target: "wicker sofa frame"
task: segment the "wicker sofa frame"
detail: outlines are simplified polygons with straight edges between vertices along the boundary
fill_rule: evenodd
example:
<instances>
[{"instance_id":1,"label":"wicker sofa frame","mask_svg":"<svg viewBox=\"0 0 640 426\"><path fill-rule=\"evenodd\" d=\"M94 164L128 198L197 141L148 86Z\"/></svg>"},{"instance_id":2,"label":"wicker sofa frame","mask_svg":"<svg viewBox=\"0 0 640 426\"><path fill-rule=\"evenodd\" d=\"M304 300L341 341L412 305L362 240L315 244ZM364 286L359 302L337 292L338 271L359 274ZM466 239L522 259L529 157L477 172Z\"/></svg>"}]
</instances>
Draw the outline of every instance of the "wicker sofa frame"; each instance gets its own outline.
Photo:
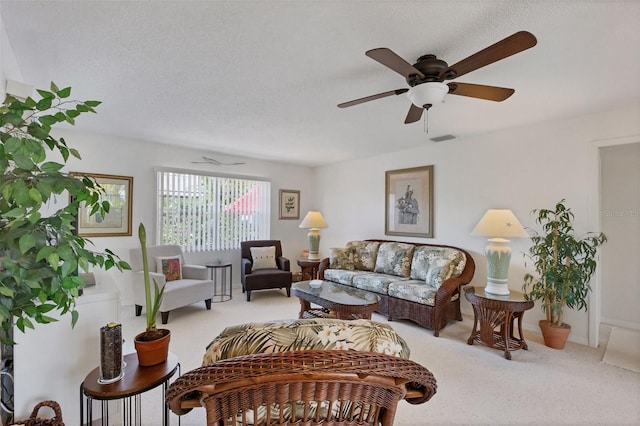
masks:
<instances>
[{"instance_id":1,"label":"wicker sofa frame","mask_svg":"<svg viewBox=\"0 0 640 426\"><path fill-rule=\"evenodd\" d=\"M220 360L185 373L171 384L166 394L166 402L174 413L181 415L196 407L205 406L208 425L245 425L249 424L276 425L392 425L399 400L404 399L412 404L420 404L429 400L437 392L436 380L428 369L411 360L378 353L343 350L302 350L246 355ZM247 417L249 412L258 413L260 407L270 407L275 403L280 410L263 410L265 419L259 422ZM326 409L317 409L319 404Z\"/></svg>"},{"instance_id":2,"label":"wicker sofa frame","mask_svg":"<svg viewBox=\"0 0 640 426\"><path fill-rule=\"evenodd\" d=\"M467 251L458 247L446 245L427 244L410 242L403 242L417 246L426 246L440 248L452 248L463 252L466 257L465 267L460 276L445 280L439 288L435 298L434 306L432 306L377 293L380 299L377 312L388 317L388 322L397 319L403 319L410 320L428 329L434 330L434 336L438 337L440 332L449 322L454 320L462 321L460 302L462 295L461 288L472 280L475 272L475 262ZM324 279L324 270L329 269L329 258L324 258L321 262L318 273L319 279ZM402 242L398 241L375 239L368 239L363 241L380 242Z\"/></svg>"}]
</instances>

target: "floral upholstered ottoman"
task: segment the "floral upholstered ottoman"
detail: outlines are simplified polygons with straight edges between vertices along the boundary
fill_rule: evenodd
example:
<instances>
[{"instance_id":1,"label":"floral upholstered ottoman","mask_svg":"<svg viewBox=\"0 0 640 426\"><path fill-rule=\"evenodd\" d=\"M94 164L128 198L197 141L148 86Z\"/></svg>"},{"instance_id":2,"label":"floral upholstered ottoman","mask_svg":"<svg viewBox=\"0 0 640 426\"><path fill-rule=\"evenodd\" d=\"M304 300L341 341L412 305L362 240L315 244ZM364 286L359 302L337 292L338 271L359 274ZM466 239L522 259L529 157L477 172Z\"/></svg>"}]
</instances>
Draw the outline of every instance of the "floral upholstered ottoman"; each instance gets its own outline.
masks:
<instances>
[{"instance_id":1,"label":"floral upholstered ottoman","mask_svg":"<svg viewBox=\"0 0 640 426\"><path fill-rule=\"evenodd\" d=\"M218 360L251 354L313 349L334 350L352 350L383 353L409 359L410 351L404 340L390 325L368 320L306 319L291 320L256 323L249 323L228 327L209 344L203 359L203 365L208 365Z\"/></svg>"}]
</instances>

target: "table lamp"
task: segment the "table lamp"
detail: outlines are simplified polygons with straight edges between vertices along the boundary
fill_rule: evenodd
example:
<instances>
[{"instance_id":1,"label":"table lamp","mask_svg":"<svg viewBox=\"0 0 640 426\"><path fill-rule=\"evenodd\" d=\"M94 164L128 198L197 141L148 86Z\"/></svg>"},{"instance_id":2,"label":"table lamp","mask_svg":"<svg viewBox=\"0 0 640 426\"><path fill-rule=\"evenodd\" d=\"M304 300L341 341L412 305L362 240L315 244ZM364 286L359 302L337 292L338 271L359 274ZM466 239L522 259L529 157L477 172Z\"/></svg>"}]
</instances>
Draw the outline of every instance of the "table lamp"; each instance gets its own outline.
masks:
<instances>
[{"instance_id":1,"label":"table lamp","mask_svg":"<svg viewBox=\"0 0 640 426\"><path fill-rule=\"evenodd\" d=\"M326 228L328 226L320 211L309 211L306 215L301 223L300 222L299 228L304 228L309 229L308 235L309 245L309 253L308 260L320 260L319 251L320 233L318 228Z\"/></svg>"},{"instance_id":2,"label":"table lamp","mask_svg":"<svg viewBox=\"0 0 640 426\"><path fill-rule=\"evenodd\" d=\"M480 220L473 230L471 235L489 237L485 251L487 262L487 284L485 288L485 292L497 295L509 295L508 280L508 273L511 254L511 250L508 244L510 238L521 238L528 237L528 235L523 227L511 210L507 209L489 209Z\"/></svg>"}]
</instances>

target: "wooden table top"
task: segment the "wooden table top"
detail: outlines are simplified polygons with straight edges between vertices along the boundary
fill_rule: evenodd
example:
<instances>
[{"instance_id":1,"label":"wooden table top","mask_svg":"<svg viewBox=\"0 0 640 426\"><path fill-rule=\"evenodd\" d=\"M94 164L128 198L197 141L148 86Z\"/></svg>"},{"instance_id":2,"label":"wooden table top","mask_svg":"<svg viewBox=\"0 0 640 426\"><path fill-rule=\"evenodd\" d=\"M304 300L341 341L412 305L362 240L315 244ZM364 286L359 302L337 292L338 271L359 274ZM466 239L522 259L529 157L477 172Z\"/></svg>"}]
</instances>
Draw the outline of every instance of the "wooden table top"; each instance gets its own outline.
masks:
<instances>
[{"instance_id":1,"label":"wooden table top","mask_svg":"<svg viewBox=\"0 0 640 426\"><path fill-rule=\"evenodd\" d=\"M103 384L98 381L100 377L100 367L98 366L87 375L82 385L84 394L93 398L102 400L115 399L119 399L139 394L154 388L168 380L177 370L179 364L177 356L169 352L167 361L157 365L149 367L139 367L137 353L132 353L123 356L124 365L124 375L119 381L107 384Z\"/></svg>"}]
</instances>

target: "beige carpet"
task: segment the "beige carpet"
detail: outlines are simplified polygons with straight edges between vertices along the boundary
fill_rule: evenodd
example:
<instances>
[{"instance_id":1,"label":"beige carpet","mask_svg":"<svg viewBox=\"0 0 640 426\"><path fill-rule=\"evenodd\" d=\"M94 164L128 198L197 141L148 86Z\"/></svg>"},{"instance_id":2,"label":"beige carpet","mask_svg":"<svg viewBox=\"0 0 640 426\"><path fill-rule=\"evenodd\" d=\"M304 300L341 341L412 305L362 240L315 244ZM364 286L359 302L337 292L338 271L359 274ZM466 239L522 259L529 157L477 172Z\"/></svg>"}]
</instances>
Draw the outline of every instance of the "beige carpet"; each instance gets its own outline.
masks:
<instances>
[{"instance_id":1,"label":"beige carpet","mask_svg":"<svg viewBox=\"0 0 640 426\"><path fill-rule=\"evenodd\" d=\"M417 405L400 402L394 426L454 425L640 425L640 374L602 362L605 347L593 348L569 342L562 351L547 348L537 333L525 333L529 349L513 352L511 361L504 359L501 352L487 347L466 344L474 320L466 316L463 321L452 323L436 339L431 331L407 321L392 321L392 325L407 341L411 349L411 358L429 368L437 379L438 391L428 403ZM183 372L199 366L207 344L227 326L244 322L298 317L299 303L295 297L287 298L282 291L257 291L252 294L252 301L247 303L239 288L234 285L232 301L214 304L211 311L204 310L204 302L171 312L168 327L172 332L170 350L178 356ZM142 396L143 426L159 426L162 396L158 387ZM144 327L144 318L133 316L133 306L124 306L122 312L123 334L126 340L125 353L132 351L131 338ZM181 426L206 426L204 409L196 409L181 418ZM178 425L177 416L171 414L171 425ZM381 315L374 314L374 320L387 322Z\"/></svg>"},{"instance_id":2,"label":"beige carpet","mask_svg":"<svg viewBox=\"0 0 640 426\"><path fill-rule=\"evenodd\" d=\"M613 327L607 344L605 353L602 362L640 373L640 331L633 330L617 327Z\"/></svg>"}]
</instances>

